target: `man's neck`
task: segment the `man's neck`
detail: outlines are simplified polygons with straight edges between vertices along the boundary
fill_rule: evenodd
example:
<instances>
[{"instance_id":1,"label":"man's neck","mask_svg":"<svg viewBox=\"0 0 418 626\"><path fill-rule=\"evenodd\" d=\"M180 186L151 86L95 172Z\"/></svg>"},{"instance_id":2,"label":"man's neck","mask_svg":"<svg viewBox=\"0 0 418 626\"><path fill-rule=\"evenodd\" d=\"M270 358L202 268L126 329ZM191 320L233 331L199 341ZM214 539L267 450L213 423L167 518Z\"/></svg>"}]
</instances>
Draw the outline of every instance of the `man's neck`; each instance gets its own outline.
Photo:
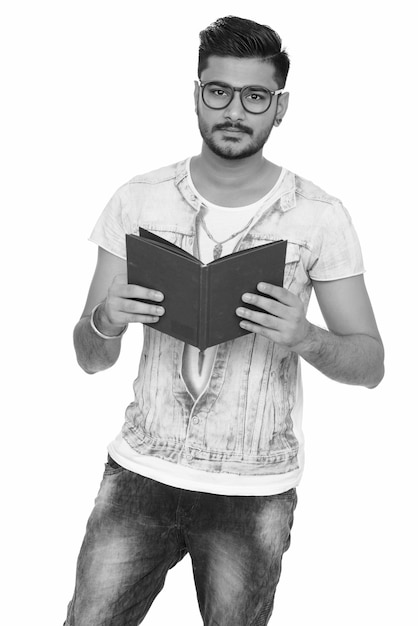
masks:
<instances>
[{"instance_id":1,"label":"man's neck","mask_svg":"<svg viewBox=\"0 0 418 626\"><path fill-rule=\"evenodd\" d=\"M215 154L204 143L201 154L191 159L191 173L194 185L202 196L213 203L228 206L242 206L256 201L265 195L274 185L280 173L280 168L264 158L261 151L249 157L241 159L225 159Z\"/></svg>"}]
</instances>

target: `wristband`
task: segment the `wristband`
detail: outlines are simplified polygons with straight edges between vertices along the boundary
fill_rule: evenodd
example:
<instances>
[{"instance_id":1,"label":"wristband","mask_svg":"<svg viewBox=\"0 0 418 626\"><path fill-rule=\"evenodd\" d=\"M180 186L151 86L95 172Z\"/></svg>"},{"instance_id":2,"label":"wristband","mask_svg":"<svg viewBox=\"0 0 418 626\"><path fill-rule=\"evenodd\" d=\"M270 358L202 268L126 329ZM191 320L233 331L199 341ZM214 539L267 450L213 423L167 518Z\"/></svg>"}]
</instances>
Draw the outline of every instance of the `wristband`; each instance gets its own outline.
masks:
<instances>
[{"instance_id":1,"label":"wristband","mask_svg":"<svg viewBox=\"0 0 418 626\"><path fill-rule=\"evenodd\" d=\"M95 306L92 311L90 317L90 325L96 335L100 336L103 339L114 339L122 337L122 336L126 331L128 327L128 325L126 325L124 329L117 335L111 336L106 335L100 332L97 328L94 322L94 315L96 311L98 308L102 303L101 302Z\"/></svg>"}]
</instances>

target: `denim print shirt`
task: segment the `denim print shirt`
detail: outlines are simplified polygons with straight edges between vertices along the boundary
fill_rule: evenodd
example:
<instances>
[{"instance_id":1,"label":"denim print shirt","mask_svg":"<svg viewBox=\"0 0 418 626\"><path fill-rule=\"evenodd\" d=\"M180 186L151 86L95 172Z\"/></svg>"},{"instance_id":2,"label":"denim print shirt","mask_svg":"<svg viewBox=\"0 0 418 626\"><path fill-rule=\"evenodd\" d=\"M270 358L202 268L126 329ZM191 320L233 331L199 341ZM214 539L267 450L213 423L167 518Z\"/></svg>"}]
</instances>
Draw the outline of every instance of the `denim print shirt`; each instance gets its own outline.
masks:
<instances>
[{"instance_id":1,"label":"denim print shirt","mask_svg":"<svg viewBox=\"0 0 418 626\"><path fill-rule=\"evenodd\" d=\"M209 382L202 394L195 400L188 391L181 374L184 343L145 325L144 340L138 375L134 383L134 401L127 407L122 433L125 440L136 452L199 470L251 476L282 475L302 470L301 389L299 356L260 336L250 334L219 345ZM361 274L364 270L359 242L348 213L341 203L310 182L286 170L277 196L261 207L249 230L244 234L235 250L249 248L280 239L288 240L284 281L284 287L297 294L307 310L313 280L328 281ZM135 178L119 188L105 208L89 239L119 257L126 259L125 233L137 233L140 225L193 254L199 203L190 186L186 160Z\"/></svg>"}]
</instances>

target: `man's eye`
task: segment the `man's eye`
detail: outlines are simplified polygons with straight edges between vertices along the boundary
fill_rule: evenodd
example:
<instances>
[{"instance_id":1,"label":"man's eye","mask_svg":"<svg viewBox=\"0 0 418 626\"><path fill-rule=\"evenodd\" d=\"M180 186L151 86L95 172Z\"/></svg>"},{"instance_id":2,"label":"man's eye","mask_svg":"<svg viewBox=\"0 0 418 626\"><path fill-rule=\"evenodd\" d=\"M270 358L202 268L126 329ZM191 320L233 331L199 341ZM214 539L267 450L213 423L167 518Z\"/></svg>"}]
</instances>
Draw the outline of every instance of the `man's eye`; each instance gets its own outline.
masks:
<instances>
[{"instance_id":1,"label":"man's eye","mask_svg":"<svg viewBox=\"0 0 418 626\"><path fill-rule=\"evenodd\" d=\"M267 98L267 94L263 92L251 92L247 94L247 99L248 99L255 102L261 102L266 100Z\"/></svg>"},{"instance_id":2,"label":"man's eye","mask_svg":"<svg viewBox=\"0 0 418 626\"><path fill-rule=\"evenodd\" d=\"M219 89L215 89L211 90L211 94L217 97L224 97L228 94L224 91L226 90L221 89L217 88Z\"/></svg>"}]
</instances>

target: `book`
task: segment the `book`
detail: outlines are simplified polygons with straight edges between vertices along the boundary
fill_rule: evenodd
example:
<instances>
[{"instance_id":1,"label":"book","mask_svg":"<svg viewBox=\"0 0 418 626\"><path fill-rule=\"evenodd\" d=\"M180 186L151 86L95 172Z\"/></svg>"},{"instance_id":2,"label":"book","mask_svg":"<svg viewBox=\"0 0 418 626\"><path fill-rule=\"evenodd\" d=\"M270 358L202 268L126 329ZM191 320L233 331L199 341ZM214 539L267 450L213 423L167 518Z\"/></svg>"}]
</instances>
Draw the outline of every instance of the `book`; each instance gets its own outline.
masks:
<instances>
[{"instance_id":1,"label":"book","mask_svg":"<svg viewBox=\"0 0 418 626\"><path fill-rule=\"evenodd\" d=\"M241 298L245 292L258 293L257 284L262 281L282 286L283 282L287 241L283 240L275 241L252 248L235 252L205 264L191 254L172 243L145 229L139 227L139 235L126 234L128 284L135 284L160 291L164 294L164 302L165 314L155 323L147 324L151 327L198 348L202 351L209 347L234 339L249 333L238 324L241 320L235 312L240 305L257 310L256 307L243 303Z\"/></svg>"}]
</instances>

